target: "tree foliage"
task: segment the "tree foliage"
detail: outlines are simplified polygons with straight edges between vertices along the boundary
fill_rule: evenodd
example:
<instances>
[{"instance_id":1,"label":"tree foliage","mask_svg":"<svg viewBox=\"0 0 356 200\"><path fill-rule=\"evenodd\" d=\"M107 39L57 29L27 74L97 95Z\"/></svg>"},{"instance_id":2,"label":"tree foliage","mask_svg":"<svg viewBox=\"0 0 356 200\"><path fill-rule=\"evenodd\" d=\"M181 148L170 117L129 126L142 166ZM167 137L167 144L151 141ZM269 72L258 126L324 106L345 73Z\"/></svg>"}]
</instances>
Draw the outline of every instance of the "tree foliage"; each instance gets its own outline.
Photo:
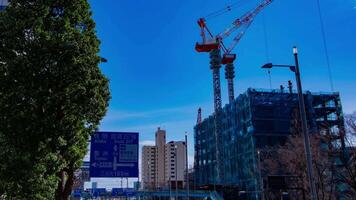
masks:
<instances>
[{"instance_id":1,"label":"tree foliage","mask_svg":"<svg viewBox=\"0 0 356 200\"><path fill-rule=\"evenodd\" d=\"M70 193L74 171L81 165L81 161L86 153L88 139L106 113L110 96L107 78L102 74L98 66L102 60L99 56L99 41L96 35L94 23L87 0L12 0L10 5L5 12L0 13L0 147L0 196L10 199L66 199Z\"/></svg>"}]
</instances>

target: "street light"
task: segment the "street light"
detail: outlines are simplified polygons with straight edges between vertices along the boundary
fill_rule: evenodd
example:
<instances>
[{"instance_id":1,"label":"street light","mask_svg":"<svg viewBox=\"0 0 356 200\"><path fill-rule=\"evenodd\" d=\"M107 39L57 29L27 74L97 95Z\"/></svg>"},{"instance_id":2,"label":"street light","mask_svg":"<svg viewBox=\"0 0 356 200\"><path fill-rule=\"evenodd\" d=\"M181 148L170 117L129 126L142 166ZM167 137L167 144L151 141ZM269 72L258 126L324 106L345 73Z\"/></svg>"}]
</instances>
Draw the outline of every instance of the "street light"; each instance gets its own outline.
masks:
<instances>
[{"instance_id":1,"label":"street light","mask_svg":"<svg viewBox=\"0 0 356 200\"><path fill-rule=\"evenodd\" d=\"M314 200L317 198L315 184L313 178L312 158L311 154L309 136L308 132L306 116L304 99L303 97L301 80L300 75L299 64L298 55L298 51L296 47L293 47L293 52L295 60L295 65L276 65L271 63L267 63L261 67L265 69L270 69L273 67L284 67L288 68L293 72L295 73L296 79L297 84L298 94L299 107L302 124L302 130L304 138L305 156L306 154L307 164L307 169L309 184L309 186L311 190L311 199Z\"/></svg>"}]
</instances>

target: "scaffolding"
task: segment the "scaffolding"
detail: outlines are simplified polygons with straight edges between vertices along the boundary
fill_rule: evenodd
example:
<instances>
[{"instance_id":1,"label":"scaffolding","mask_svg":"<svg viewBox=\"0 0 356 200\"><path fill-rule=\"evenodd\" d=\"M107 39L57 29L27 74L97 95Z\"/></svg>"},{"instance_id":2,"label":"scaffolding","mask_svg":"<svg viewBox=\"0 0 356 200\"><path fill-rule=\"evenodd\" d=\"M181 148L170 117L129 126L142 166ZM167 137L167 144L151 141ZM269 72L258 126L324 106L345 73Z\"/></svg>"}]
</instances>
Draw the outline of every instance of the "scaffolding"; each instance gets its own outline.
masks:
<instances>
[{"instance_id":1,"label":"scaffolding","mask_svg":"<svg viewBox=\"0 0 356 200\"><path fill-rule=\"evenodd\" d=\"M241 190L252 191L260 191L261 181L258 167L257 150L265 147L284 144L288 137L296 131L293 128L298 121L298 96L296 91L275 90L255 89L250 88L231 103L224 106L221 113L222 131L223 166L224 175L221 179L220 186L238 186ZM328 134L333 137L329 145L340 148L344 147L343 135L344 123L340 98L339 93L312 93L308 91L303 93L305 101L309 133L317 133ZM215 159L214 114L213 114L194 127L195 133L195 180L196 184L201 186L208 185L217 185L217 180L215 170L216 161Z\"/></svg>"}]
</instances>

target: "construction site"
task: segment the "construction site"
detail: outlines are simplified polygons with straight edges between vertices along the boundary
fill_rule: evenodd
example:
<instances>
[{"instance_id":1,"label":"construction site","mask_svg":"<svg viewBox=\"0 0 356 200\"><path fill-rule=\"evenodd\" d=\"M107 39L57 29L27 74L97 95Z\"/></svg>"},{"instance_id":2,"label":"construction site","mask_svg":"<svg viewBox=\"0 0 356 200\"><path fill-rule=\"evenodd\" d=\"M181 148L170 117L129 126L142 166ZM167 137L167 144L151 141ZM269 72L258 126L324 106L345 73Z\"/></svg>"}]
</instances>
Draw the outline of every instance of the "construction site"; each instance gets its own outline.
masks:
<instances>
[{"instance_id":1,"label":"construction site","mask_svg":"<svg viewBox=\"0 0 356 200\"><path fill-rule=\"evenodd\" d=\"M266 175L262 175L259 166L259 151L268 146L275 146L284 144L288 137L296 133L292 131L298 116L298 102L297 93L291 89L289 91L254 89L250 88L231 103L222 108L220 115L221 125L221 143L216 143L215 131L216 133L215 123L216 115L214 114L201 121L199 119L195 129L195 163L194 167L196 175L195 181L197 185L219 188L237 187L239 191L251 191L249 195L260 199L259 192L263 186L262 180L267 178ZM322 132L326 134L330 129L337 130L343 129L343 123L342 110L339 93L317 93L305 92L304 96L306 107L307 117L309 128L309 132L316 134ZM344 145L340 131L332 131L334 141L329 141L334 145ZM217 166L216 155L216 148L221 148L222 165ZM264 191L270 190L265 186Z\"/></svg>"},{"instance_id":2,"label":"construction site","mask_svg":"<svg viewBox=\"0 0 356 200\"><path fill-rule=\"evenodd\" d=\"M0 140L3 147L1 170L0 199L27 199L29 195L42 199L97 199L192 200L356 200L356 112L350 114L355 107L354 95L355 82L354 41L356 30L347 32L355 18L356 1L326 3L328 12L324 21L320 0L309 1L278 1L278 9L268 10L277 0L238 0L221 2L217 1L122 1L100 2L92 0L64 1L50 1L0 0L1 42L0 69L4 84L1 88L3 113ZM286 75L278 74L273 87L271 73L276 68L284 68ZM325 22L331 19L330 26L332 39L326 36ZM271 24L267 25L263 12L271 12ZM339 85L335 90L332 76L338 76ZM253 35L245 45L240 42L249 34ZM159 124L153 140L150 130ZM166 128L172 132L171 139L166 139ZM349 14L340 8L348 3ZM282 52L290 47L290 58ZM271 58L278 62L292 62L292 64L272 63ZM259 26L253 26L257 18L261 18ZM346 98L344 87L352 91ZM331 63L339 68L332 73ZM304 77L307 89L303 89L302 79ZM329 56L328 41L333 48ZM263 77L256 68L267 73ZM103 67L109 60L112 67ZM295 45L300 45L301 53Z\"/></svg>"},{"instance_id":3,"label":"construction site","mask_svg":"<svg viewBox=\"0 0 356 200\"><path fill-rule=\"evenodd\" d=\"M235 98L234 91L234 81L235 75L234 62L237 57L232 51L244 35L257 15L272 3L272 0L265 0L253 9L233 21L232 25L219 34L214 35L207 25L206 19L202 18L197 21L201 31L202 42L197 43L195 47L197 52L209 54L210 64L213 79L214 113L202 120L202 109L198 109L197 123L194 129L194 185L201 189L217 191L225 199L268 199L268 193L274 193L276 199L316 199L317 195L311 179L312 174L310 146L309 135L320 135L329 139L320 143L320 147L328 153L328 159L337 167L340 153L345 149L344 132L344 119L339 92L322 92L316 93L309 91L303 91L301 84L297 48L292 48L295 60L295 65L274 65L270 62L261 68L283 67L287 68L296 75L295 85L297 89L293 89L293 81L289 80L286 88L282 84L279 89L262 89L250 88L244 93ZM261 155L263 150L267 148L277 148L284 145L290 137L303 134L305 140L305 152L308 170L308 177L298 177L293 174L273 176L261 168ZM223 64L225 68L225 78L227 82L228 103L222 108L222 101L220 71ZM297 179L309 179L310 191L300 184ZM234 9L229 6L227 8L213 14L214 16L223 14ZM342 199L343 189L338 188L340 194L337 198ZM236 37L228 39L233 33ZM231 43L226 46L226 39ZM273 185L273 180L278 183Z\"/></svg>"}]
</instances>

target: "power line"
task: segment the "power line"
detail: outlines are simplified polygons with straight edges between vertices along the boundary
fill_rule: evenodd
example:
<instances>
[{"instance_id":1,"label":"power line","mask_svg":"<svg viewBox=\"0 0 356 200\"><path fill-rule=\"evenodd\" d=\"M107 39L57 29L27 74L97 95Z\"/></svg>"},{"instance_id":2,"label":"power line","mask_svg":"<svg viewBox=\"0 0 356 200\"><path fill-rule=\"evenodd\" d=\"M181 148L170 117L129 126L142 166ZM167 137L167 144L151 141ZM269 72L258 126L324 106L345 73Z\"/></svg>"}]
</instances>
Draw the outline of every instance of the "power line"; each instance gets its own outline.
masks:
<instances>
[{"instance_id":1,"label":"power line","mask_svg":"<svg viewBox=\"0 0 356 200\"><path fill-rule=\"evenodd\" d=\"M318 11L320 23L322 35L324 51L326 59L328 69L330 85L331 86L331 90L333 93L334 89L334 85L333 81L331 68L329 54L326 39L326 35L325 31L324 22L321 12L320 0L316 0L317 2Z\"/></svg>"}]
</instances>

